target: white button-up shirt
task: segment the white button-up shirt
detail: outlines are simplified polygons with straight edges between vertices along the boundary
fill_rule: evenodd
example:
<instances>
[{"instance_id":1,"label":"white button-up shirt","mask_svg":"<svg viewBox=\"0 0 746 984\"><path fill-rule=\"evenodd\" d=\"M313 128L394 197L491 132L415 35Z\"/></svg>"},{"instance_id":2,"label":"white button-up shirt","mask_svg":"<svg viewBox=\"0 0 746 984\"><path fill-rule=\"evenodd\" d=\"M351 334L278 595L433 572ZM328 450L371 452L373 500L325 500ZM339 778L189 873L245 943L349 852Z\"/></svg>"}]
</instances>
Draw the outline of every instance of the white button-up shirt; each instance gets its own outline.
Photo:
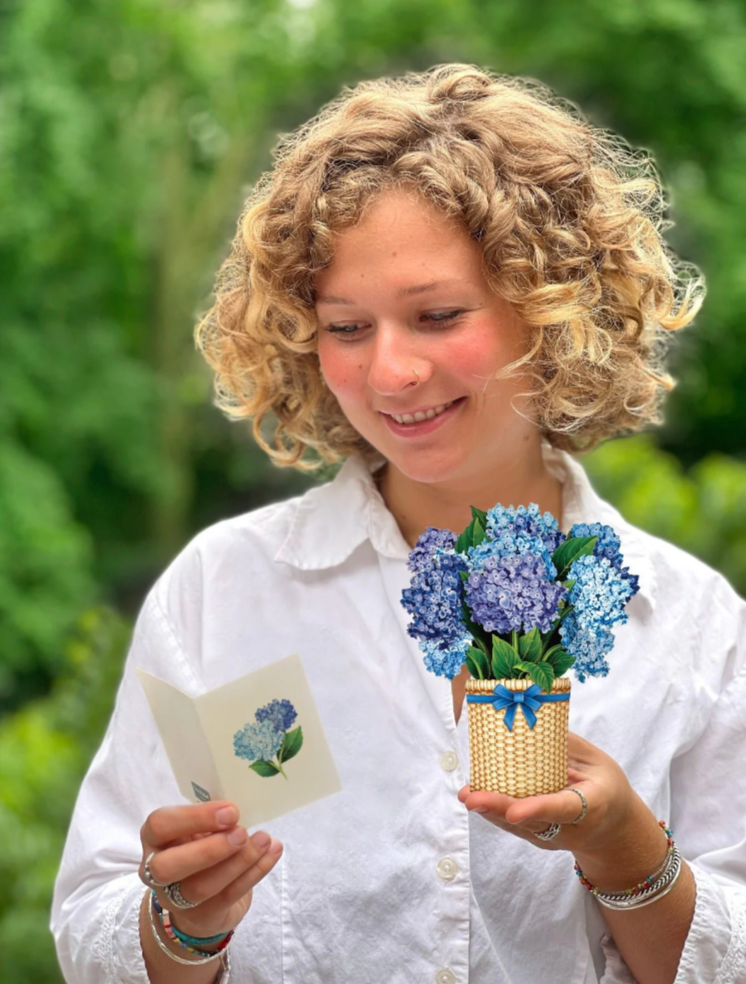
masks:
<instances>
[{"instance_id":1,"label":"white button-up shirt","mask_svg":"<svg viewBox=\"0 0 746 984\"><path fill-rule=\"evenodd\" d=\"M134 667L141 666L195 696L294 652L300 654L343 785L343 790L273 821L265 828L285 844L282 859L254 891L252 907L236 933L231 951L235 984L627 984L633 980L604 924L598 905L577 881L570 852L543 850L466 811L456 794L469 780L468 714L454 720L450 681L427 672L417 645L408 635L400 596L409 582L408 547L363 462L350 458L333 481L294 499L216 524L196 537L158 580L140 612L110 726L81 788L56 885L51 923L63 972L69 984L145 984L147 977L138 940L140 826L156 807L182 802ZM628 605L629 622L617 627L609 677L573 683L569 727L614 757L656 817L667 821L696 878L696 909L675 984L742 984L746 979L746 606L722 576L685 552L632 526L596 495L577 460L544 444L546 465L563 481L562 530L577 522L604 522L620 535L625 564L640 577L640 591Z\"/></svg>"}]
</instances>

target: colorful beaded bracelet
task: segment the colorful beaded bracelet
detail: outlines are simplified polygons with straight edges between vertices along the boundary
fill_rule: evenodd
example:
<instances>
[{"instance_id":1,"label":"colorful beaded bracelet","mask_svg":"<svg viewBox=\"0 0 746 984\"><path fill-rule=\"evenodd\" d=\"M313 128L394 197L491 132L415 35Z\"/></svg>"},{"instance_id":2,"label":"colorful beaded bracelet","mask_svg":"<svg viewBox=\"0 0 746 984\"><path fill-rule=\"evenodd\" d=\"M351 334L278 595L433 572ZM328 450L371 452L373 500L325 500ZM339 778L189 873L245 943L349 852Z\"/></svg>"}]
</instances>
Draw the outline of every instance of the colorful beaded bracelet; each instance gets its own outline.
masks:
<instances>
[{"instance_id":1,"label":"colorful beaded bracelet","mask_svg":"<svg viewBox=\"0 0 746 984\"><path fill-rule=\"evenodd\" d=\"M632 896L637 896L644 892L648 893L658 877L662 880L665 876L665 871L670 868L675 860L676 854L672 830L668 828L665 821L659 821L659 825L665 832L667 839L667 852L662 862L655 871L634 887L619 892L609 893L603 892L593 885L585 876L577 861L573 867L582 885L595 896L602 896L614 900Z\"/></svg>"},{"instance_id":2,"label":"colorful beaded bracelet","mask_svg":"<svg viewBox=\"0 0 746 984\"><path fill-rule=\"evenodd\" d=\"M234 929L226 934L221 934L210 942L221 941L217 949L209 952L195 949L182 939L180 933L172 926L169 911L161 906L157 899L155 892L151 890L152 906L158 914L161 924L167 936L181 947L203 959L214 957L227 947L234 934ZM187 937L192 942L199 942L197 938Z\"/></svg>"},{"instance_id":3,"label":"colorful beaded bracelet","mask_svg":"<svg viewBox=\"0 0 746 984\"><path fill-rule=\"evenodd\" d=\"M154 939L159 948L173 961L185 966L196 966L209 961L218 960L225 971L230 973L230 950L226 949L213 954L199 954L199 951L192 951L199 955L199 960L187 960L172 952L159 935L153 915L152 896L151 903L148 907L149 922ZM215 983L224 979L222 969Z\"/></svg>"}]
</instances>

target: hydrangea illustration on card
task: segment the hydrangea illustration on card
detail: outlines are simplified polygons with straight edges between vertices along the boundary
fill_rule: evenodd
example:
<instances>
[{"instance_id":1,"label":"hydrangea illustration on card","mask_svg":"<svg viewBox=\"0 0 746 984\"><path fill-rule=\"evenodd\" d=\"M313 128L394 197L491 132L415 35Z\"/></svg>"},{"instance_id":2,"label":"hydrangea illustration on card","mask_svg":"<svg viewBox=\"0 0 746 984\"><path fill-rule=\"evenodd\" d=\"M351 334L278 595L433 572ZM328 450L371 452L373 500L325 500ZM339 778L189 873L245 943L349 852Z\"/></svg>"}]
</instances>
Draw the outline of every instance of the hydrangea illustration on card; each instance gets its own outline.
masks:
<instances>
[{"instance_id":1,"label":"hydrangea illustration on card","mask_svg":"<svg viewBox=\"0 0 746 984\"><path fill-rule=\"evenodd\" d=\"M250 762L249 767L261 777L270 777L280 774L287 780L282 764L297 755L303 745L303 734L300 726L292 728L297 716L297 711L288 699L276 699L255 711L255 721L248 723L234 734L233 741L235 755Z\"/></svg>"},{"instance_id":2,"label":"hydrangea illustration on card","mask_svg":"<svg viewBox=\"0 0 746 984\"><path fill-rule=\"evenodd\" d=\"M566 536L554 516L532 502L527 508L497 505L485 512L472 506L472 521L460 535L430 526L419 538L409 557L410 587L403 591L402 604L412 618L407 631L418 641L428 671L453 680L465 664L470 678L466 682L471 762L470 788L524 796L557 791L566 785L570 680L565 675L571 668L581 684L590 676L606 676L610 670L606 658L614 646L613 626L627 622L626 604L639 590L638 578L624 566L620 540L611 527L600 523L575 524Z\"/></svg>"}]
</instances>

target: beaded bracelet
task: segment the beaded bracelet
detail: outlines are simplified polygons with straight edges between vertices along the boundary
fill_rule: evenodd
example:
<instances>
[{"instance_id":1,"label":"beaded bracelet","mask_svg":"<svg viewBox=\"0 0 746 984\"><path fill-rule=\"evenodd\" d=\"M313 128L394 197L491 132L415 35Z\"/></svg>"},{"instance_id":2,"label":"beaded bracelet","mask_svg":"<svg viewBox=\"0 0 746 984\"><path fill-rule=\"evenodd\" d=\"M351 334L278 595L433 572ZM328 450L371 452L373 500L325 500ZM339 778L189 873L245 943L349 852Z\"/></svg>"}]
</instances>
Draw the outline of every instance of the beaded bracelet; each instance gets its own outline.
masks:
<instances>
[{"instance_id":1,"label":"beaded bracelet","mask_svg":"<svg viewBox=\"0 0 746 984\"><path fill-rule=\"evenodd\" d=\"M202 958L211 957L220 952L228 946L234 934L233 929L226 934L220 934L214 938L206 938L211 942L221 941L217 949L208 953L195 949L182 939L182 935L171 925L170 911L160 906L155 892L151 890L151 896L152 904L159 916L160 922L168 937L189 952L198 955ZM199 938L187 937L192 942L203 943Z\"/></svg>"},{"instance_id":2,"label":"beaded bracelet","mask_svg":"<svg viewBox=\"0 0 746 984\"><path fill-rule=\"evenodd\" d=\"M627 909L647 904L670 891L681 870L681 857L674 844L673 833L663 820L658 822L667 836L667 851L663 861L654 872L636 886L619 892L603 892L597 888L586 878L577 862L574 866L574 870L584 887L594 895L598 901L610 908Z\"/></svg>"},{"instance_id":3,"label":"beaded bracelet","mask_svg":"<svg viewBox=\"0 0 746 984\"><path fill-rule=\"evenodd\" d=\"M217 959L219 959L224 970L229 973L230 971L230 951L226 949L217 952L213 954L200 954L200 959L196 960L190 960L184 959L171 951L161 938L158 932L153 915L153 909L151 904L148 908L149 919L152 933L155 940L160 949L172 960L184 966L198 966L204 963ZM216 982L221 981L226 982L221 971ZM192 951L198 954L199 951Z\"/></svg>"}]
</instances>

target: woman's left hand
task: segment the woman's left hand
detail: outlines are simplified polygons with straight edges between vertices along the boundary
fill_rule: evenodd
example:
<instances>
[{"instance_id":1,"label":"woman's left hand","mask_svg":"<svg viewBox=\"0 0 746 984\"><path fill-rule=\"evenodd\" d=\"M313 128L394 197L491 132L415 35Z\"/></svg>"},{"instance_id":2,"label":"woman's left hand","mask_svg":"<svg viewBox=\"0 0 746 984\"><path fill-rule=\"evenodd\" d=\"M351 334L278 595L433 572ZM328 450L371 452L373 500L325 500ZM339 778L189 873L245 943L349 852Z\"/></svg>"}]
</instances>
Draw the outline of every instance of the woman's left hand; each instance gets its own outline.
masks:
<instances>
[{"instance_id":1,"label":"woman's left hand","mask_svg":"<svg viewBox=\"0 0 746 984\"><path fill-rule=\"evenodd\" d=\"M546 850L568 850L574 853L593 854L612 851L619 842L620 834L639 814L640 801L619 764L602 750L571 731L568 738L568 785L581 791L587 802L587 813L579 824L571 825L583 809L580 798L576 793L565 790L556 793L518 798L495 792L471 791L469 785L462 787L457 796L468 810L479 810L487 821ZM563 825L560 833L550 841L543 841L535 837L535 833L545 831L553 822Z\"/></svg>"}]
</instances>

